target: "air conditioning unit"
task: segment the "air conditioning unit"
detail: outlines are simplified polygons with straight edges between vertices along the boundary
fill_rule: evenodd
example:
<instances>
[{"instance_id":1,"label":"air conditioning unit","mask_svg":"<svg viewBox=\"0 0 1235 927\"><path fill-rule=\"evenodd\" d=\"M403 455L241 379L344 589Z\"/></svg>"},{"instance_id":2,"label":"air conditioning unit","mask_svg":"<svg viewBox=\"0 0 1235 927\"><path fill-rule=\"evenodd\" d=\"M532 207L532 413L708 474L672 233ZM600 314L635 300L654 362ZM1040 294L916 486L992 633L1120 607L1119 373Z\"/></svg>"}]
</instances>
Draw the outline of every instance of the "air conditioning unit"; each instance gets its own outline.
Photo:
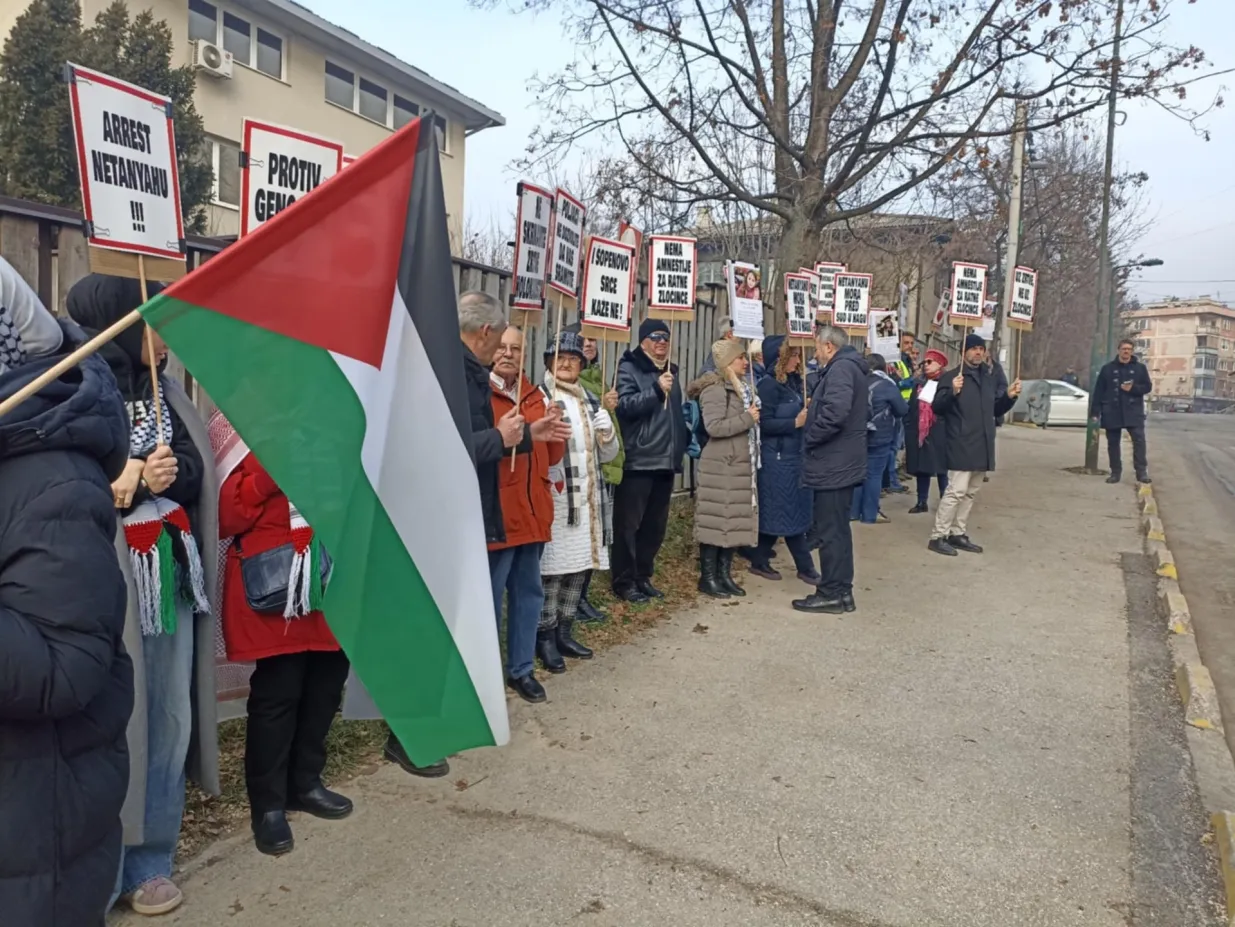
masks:
<instances>
[{"instance_id":1,"label":"air conditioning unit","mask_svg":"<svg viewBox=\"0 0 1235 927\"><path fill-rule=\"evenodd\" d=\"M215 44L202 40L198 40L193 43L193 64L195 69L215 78L231 79L233 75L233 54Z\"/></svg>"}]
</instances>

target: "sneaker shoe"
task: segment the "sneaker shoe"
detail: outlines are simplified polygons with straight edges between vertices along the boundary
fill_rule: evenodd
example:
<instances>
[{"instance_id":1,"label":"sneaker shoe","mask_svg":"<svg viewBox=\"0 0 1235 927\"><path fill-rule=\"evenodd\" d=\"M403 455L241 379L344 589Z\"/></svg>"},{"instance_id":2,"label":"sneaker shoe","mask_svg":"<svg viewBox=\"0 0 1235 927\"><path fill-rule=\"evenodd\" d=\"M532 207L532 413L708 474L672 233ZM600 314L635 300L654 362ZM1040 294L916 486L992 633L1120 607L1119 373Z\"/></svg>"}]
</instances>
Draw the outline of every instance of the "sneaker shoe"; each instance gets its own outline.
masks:
<instances>
[{"instance_id":1,"label":"sneaker shoe","mask_svg":"<svg viewBox=\"0 0 1235 927\"><path fill-rule=\"evenodd\" d=\"M875 524L885 524L891 520L880 510L877 514Z\"/></svg>"},{"instance_id":2,"label":"sneaker shoe","mask_svg":"<svg viewBox=\"0 0 1235 927\"><path fill-rule=\"evenodd\" d=\"M180 906L183 901L183 892L169 879L161 875L145 882L126 897L128 902L134 913L144 916L156 916L168 913Z\"/></svg>"}]
</instances>

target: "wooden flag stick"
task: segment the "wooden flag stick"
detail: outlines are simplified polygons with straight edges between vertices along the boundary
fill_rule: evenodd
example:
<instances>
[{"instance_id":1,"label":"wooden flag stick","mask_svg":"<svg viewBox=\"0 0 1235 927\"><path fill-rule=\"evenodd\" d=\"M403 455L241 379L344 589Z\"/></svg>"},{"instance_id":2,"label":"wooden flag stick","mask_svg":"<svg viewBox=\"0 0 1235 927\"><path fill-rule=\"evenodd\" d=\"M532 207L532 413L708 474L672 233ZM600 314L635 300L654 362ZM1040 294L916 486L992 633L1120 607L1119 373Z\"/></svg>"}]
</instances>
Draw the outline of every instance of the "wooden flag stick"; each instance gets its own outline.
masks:
<instances>
[{"instance_id":1,"label":"wooden flag stick","mask_svg":"<svg viewBox=\"0 0 1235 927\"><path fill-rule=\"evenodd\" d=\"M162 411L161 390L158 373L158 360L156 354L152 328L146 324L144 335L152 386L152 400L154 407L156 423L156 446L163 446L163 418ZM148 288L145 269L144 255L138 254L138 267L141 297L143 305L148 299Z\"/></svg>"},{"instance_id":2,"label":"wooden flag stick","mask_svg":"<svg viewBox=\"0 0 1235 927\"><path fill-rule=\"evenodd\" d=\"M564 300L561 294L558 292L556 329L554 333L555 347L553 358L553 367L552 372L554 379L553 398L556 403L558 394L558 387L556 373L556 369L560 353L561 337L563 321L564 307Z\"/></svg>"},{"instance_id":3,"label":"wooden flag stick","mask_svg":"<svg viewBox=\"0 0 1235 927\"><path fill-rule=\"evenodd\" d=\"M515 410L517 414L521 406L521 396L526 358L526 352L528 321L528 310L524 309L522 313L522 335L521 340L522 346L516 390ZM510 468L511 472L515 471L517 452L517 446L510 449Z\"/></svg>"},{"instance_id":4,"label":"wooden flag stick","mask_svg":"<svg viewBox=\"0 0 1235 927\"><path fill-rule=\"evenodd\" d=\"M670 370L672 365L673 329L673 320L668 320L667 325L669 330L669 334L667 358L667 365L666 370ZM670 394L666 393L663 405L663 409L667 409Z\"/></svg>"},{"instance_id":5,"label":"wooden flag stick","mask_svg":"<svg viewBox=\"0 0 1235 927\"><path fill-rule=\"evenodd\" d=\"M107 328L83 344L41 375L8 398L0 402L0 418L12 410L88 357L94 354L103 346L113 340L120 334L143 319L139 310L135 309Z\"/></svg>"}]
</instances>

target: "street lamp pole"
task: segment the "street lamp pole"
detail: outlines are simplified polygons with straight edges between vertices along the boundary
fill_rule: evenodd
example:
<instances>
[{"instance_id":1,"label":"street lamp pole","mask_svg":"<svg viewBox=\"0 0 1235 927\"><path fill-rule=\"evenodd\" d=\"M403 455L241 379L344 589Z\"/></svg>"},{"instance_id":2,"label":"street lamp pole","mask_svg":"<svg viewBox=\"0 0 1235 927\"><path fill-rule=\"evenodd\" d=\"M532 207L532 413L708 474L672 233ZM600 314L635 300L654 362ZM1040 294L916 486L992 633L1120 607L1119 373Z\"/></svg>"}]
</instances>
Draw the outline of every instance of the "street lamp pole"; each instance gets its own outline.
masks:
<instances>
[{"instance_id":1,"label":"street lamp pole","mask_svg":"<svg viewBox=\"0 0 1235 927\"><path fill-rule=\"evenodd\" d=\"M1018 102L1015 107L1014 126L1012 141L1011 174L1006 252L1001 279L1001 306L997 313L991 356L1001 363L1000 349L1008 330L1008 322L1014 288L1015 271L1019 250L1024 169L1025 138L1028 119L1027 106L1024 102Z\"/></svg>"},{"instance_id":2,"label":"street lamp pole","mask_svg":"<svg viewBox=\"0 0 1235 927\"><path fill-rule=\"evenodd\" d=\"M1124 8L1124 0L1118 0L1116 12L1108 106L1108 117L1103 185L1103 195L1099 242L1099 293L1090 362L1090 389L1093 396L1097 383L1097 378L1103 362L1103 355L1111 322L1113 298L1113 270L1110 257L1109 234L1113 172L1114 137L1117 117L1118 81ZM1098 422L1091 417L1087 422L1085 452L1085 468L1090 472L1098 472Z\"/></svg>"}]
</instances>

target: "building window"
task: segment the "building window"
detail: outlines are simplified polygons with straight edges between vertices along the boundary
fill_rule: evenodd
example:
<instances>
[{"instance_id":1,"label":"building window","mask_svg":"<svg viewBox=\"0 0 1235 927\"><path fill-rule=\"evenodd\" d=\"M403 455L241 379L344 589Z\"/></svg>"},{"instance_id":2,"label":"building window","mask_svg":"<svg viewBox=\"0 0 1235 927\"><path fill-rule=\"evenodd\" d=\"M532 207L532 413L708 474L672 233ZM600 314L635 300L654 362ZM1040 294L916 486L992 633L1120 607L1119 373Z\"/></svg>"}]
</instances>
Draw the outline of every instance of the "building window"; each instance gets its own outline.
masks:
<instances>
[{"instance_id":1,"label":"building window","mask_svg":"<svg viewBox=\"0 0 1235 927\"><path fill-rule=\"evenodd\" d=\"M397 130L408 124L419 115L420 109L418 104L395 93L393 103L393 128Z\"/></svg>"},{"instance_id":2,"label":"building window","mask_svg":"<svg viewBox=\"0 0 1235 927\"><path fill-rule=\"evenodd\" d=\"M325 65L325 96L327 101L349 109L354 109L355 101L354 74L350 71L327 61Z\"/></svg>"},{"instance_id":3,"label":"building window","mask_svg":"<svg viewBox=\"0 0 1235 927\"><path fill-rule=\"evenodd\" d=\"M212 200L215 204L235 207L239 207L241 198L240 149L237 144L222 139L207 139L214 178Z\"/></svg>"},{"instance_id":4,"label":"building window","mask_svg":"<svg viewBox=\"0 0 1235 927\"><path fill-rule=\"evenodd\" d=\"M358 106L357 111L363 116L384 125L388 124L388 92L385 88L362 77L359 82Z\"/></svg>"},{"instance_id":5,"label":"building window","mask_svg":"<svg viewBox=\"0 0 1235 927\"><path fill-rule=\"evenodd\" d=\"M280 36L260 27L256 27L247 19L226 10L222 11L213 3L202 0L189 0L188 31L190 40L202 40L216 44L232 54L236 63L259 71L277 79L283 80L284 41Z\"/></svg>"}]
</instances>

